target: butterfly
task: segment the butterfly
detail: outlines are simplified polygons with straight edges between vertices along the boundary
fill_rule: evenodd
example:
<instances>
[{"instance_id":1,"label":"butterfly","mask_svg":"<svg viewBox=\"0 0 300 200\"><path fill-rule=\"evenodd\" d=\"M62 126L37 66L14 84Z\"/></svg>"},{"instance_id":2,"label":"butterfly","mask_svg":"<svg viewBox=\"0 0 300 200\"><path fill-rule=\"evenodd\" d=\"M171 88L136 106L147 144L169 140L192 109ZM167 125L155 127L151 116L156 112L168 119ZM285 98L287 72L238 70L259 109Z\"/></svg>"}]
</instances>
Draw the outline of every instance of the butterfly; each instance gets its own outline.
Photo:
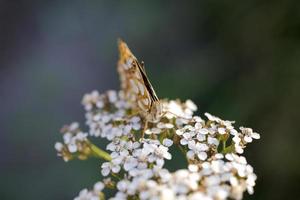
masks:
<instances>
[{"instance_id":1,"label":"butterfly","mask_svg":"<svg viewBox=\"0 0 300 200\"><path fill-rule=\"evenodd\" d=\"M145 117L147 121L157 121L162 115L163 110L162 105L153 88L150 81L147 76L144 65L144 62L140 63L130 50L125 42L119 39L118 43L119 53L119 59L118 63L117 68L120 78L121 84L121 88L125 94L125 98L134 105L134 107L141 115Z\"/></svg>"}]
</instances>

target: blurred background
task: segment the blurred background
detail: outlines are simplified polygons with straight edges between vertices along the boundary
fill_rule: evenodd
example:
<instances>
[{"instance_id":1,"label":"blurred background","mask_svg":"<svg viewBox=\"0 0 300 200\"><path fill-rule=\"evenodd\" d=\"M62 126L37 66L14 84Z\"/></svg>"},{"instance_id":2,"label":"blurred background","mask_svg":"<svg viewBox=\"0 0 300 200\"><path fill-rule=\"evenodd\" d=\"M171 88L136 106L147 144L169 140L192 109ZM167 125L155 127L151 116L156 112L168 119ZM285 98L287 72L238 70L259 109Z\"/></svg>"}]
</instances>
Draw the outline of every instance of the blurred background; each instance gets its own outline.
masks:
<instances>
[{"instance_id":1,"label":"blurred background","mask_svg":"<svg viewBox=\"0 0 300 200\"><path fill-rule=\"evenodd\" d=\"M256 0L252 1L195 1L185 5L178 1L166 2L156 1L146 2L132 1L18 1L0 0L0 152L2 156L0 160L0 200L25 199L61 200L74 198L82 188L91 187L100 177L100 163L93 159L88 162L74 161L67 163L56 157L54 143L62 138L58 131L62 125L74 121L80 122L84 131L84 112L80 103L83 95L95 89L102 92L108 89L118 89L119 85L116 69L117 55L117 37L123 38L138 58L145 61L146 69L159 97L191 99L199 106L198 114L209 112L224 119L236 120L237 126L242 125L250 127L261 134L262 139L254 142L246 150L247 161L253 165L258 178L254 196L245 195L245 199L296 199L300 194L299 118L300 86L300 4L297 0L275 1Z\"/></svg>"}]
</instances>

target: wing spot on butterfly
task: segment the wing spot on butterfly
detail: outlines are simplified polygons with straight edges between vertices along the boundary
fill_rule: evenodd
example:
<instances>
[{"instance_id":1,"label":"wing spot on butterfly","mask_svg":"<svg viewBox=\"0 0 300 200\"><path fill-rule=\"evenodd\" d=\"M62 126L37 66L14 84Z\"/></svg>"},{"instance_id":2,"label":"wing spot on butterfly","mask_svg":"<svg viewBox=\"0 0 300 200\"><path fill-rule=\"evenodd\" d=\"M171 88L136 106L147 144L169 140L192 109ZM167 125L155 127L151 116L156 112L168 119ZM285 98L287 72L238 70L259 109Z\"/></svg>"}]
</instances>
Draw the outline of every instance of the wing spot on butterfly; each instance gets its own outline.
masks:
<instances>
[{"instance_id":1,"label":"wing spot on butterfly","mask_svg":"<svg viewBox=\"0 0 300 200\"><path fill-rule=\"evenodd\" d=\"M128 58L125 62L125 64L123 64L123 66L125 69L126 70L130 69L132 67L133 59L132 58Z\"/></svg>"},{"instance_id":2,"label":"wing spot on butterfly","mask_svg":"<svg viewBox=\"0 0 300 200\"><path fill-rule=\"evenodd\" d=\"M136 86L136 82L132 79L128 80L130 81L131 88L132 88L134 93L137 94L139 93L139 89L137 85Z\"/></svg>"},{"instance_id":3,"label":"wing spot on butterfly","mask_svg":"<svg viewBox=\"0 0 300 200\"><path fill-rule=\"evenodd\" d=\"M146 104L148 106L149 105L149 101L146 97L145 99L142 99L142 100L145 106Z\"/></svg>"},{"instance_id":4,"label":"wing spot on butterfly","mask_svg":"<svg viewBox=\"0 0 300 200\"><path fill-rule=\"evenodd\" d=\"M139 72L140 71L135 71L134 75L137 79L142 80L142 78Z\"/></svg>"},{"instance_id":5,"label":"wing spot on butterfly","mask_svg":"<svg viewBox=\"0 0 300 200\"><path fill-rule=\"evenodd\" d=\"M144 111L147 112L148 110L148 108L144 105L142 101L139 101L137 102L139 107Z\"/></svg>"},{"instance_id":6,"label":"wing spot on butterfly","mask_svg":"<svg viewBox=\"0 0 300 200\"><path fill-rule=\"evenodd\" d=\"M137 82L138 84L137 83L139 90L142 96L143 95L145 94L145 88L139 81Z\"/></svg>"}]
</instances>

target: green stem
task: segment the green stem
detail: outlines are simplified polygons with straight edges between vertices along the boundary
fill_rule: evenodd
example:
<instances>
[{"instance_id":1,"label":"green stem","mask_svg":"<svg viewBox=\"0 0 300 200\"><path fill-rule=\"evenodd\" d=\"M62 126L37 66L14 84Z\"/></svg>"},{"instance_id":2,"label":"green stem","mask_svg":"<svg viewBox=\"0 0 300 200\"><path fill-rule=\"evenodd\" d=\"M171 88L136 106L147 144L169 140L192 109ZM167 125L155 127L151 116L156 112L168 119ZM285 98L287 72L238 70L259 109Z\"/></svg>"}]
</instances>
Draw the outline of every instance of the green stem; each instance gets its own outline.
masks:
<instances>
[{"instance_id":1,"label":"green stem","mask_svg":"<svg viewBox=\"0 0 300 200\"><path fill-rule=\"evenodd\" d=\"M226 154L227 153L231 153L235 152L234 148L234 144L231 144L231 145L223 149L222 153Z\"/></svg>"},{"instance_id":2,"label":"green stem","mask_svg":"<svg viewBox=\"0 0 300 200\"><path fill-rule=\"evenodd\" d=\"M114 173L111 173L112 175L113 176L119 180L121 180L121 177Z\"/></svg>"},{"instance_id":3,"label":"green stem","mask_svg":"<svg viewBox=\"0 0 300 200\"><path fill-rule=\"evenodd\" d=\"M111 161L111 157L110 154L109 154L101 149L95 145L91 143L90 142L90 147L94 154L99 157L107 161Z\"/></svg>"},{"instance_id":4,"label":"green stem","mask_svg":"<svg viewBox=\"0 0 300 200\"><path fill-rule=\"evenodd\" d=\"M178 145L178 146L181 152L184 156L186 156L186 152L184 148L179 144Z\"/></svg>"},{"instance_id":5,"label":"green stem","mask_svg":"<svg viewBox=\"0 0 300 200\"><path fill-rule=\"evenodd\" d=\"M223 140L222 144L223 146L223 152L226 148L226 140Z\"/></svg>"},{"instance_id":6,"label":"green stem","mask_svg":"<svg viewBox=\"0 0 300 200\"><path fill-rule=\"evenodd\" d=\"M100 192L99 196L100 198L100 200L105 200L105 196L103 192Z\"/></svg>"},{"instance_id":7,"label":"green stem","mask_svg":"<svg viewBox=\"0 0 300 200\"><path fill-rule=\"evenodd\" d=\"M186 159L187 164L189 164L189 160L186 155L187 151L179 144L177 145L181 152L184 156Z\"/></svg>"}]
</instances>

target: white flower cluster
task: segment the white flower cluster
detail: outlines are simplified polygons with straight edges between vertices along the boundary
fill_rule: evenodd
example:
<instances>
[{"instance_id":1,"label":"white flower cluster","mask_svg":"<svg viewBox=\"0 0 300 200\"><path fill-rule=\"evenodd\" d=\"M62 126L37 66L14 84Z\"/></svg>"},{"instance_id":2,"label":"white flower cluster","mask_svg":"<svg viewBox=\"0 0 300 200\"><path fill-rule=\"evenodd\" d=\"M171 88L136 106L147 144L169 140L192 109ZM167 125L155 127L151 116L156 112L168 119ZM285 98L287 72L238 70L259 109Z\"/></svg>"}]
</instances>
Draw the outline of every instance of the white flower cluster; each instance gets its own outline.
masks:
<instances>
[{"instance_id":1,"label":"white flower cluster","mask_svg":"<svg viewBox=\"0 0 300 200\"><path fill-rule=\"evenodd\" d=\"M256 176L253 172L253 168L247 164L246 159L235 154L226 154L225 157L221 154L216 154L213 159L197 165L193 164L189 165L187 169L182 169L172 173L165 172L161 173L159 179L155 181L147 181L141 189L139 194L140 199L153 199L176 200L199 200L197 199L211 200L216 199L221 200L229 198L234 199L242 199L243 192L247 189L251 195L253 192L253 187L255 184Z\"/></svg>"},{"instance_id":2,"label":"white flower cluster","mask_svg":"<svg viewBox=\"0 0 300 200\"><path fill-rule=\"evenodd\" d=\"M77 122L73 122L72 124L64 126L61 131L63 134L63 143L59 142L55 142L55 148L57 151L59 156L63 157L64 160L67 161L71 160L73 157L72 153L73 154L77 153L78 154L78 158L82 159L86 159L88 154L90 153L90 151L87 138L88 134L83 132L79 129L79 125Z\"/></svg>"},{"instance_id":3,"label":"white flower cluster","mask_svg":"<svg viewBox=\"0 0 300 200\"><path fill-rule=\"evenodd\" d=\"M110 141L117 137L126 136L130 138L138 131L141 132L142 124L141 117L125 99L123 91L118 92L110 90L106 93L101 95L96 91L85 95L82 102L87 112L86 115L86 124L90 127L90 136L105 138ZM152 125L149 129L145 130L145 134L151 135L152 134L159 134L163 132L167 129L173 129L175 125L180 125L188 122L188 119L192 118L193 112L197 110L196 105L191 100L187 100L184 104L179 101L170 101L162 100L163 107L166 112L163 118L156 123L152 123ZM176 124L173 124L173 120L176 116Z\"/></svg>"},{"instance_id":4,"label":"white flower cluster","mask_svg":"<svg viewBox=\"0 0 300 200\"><path fill-rule=\"evenodd\" d=\"M131 109L130 104L124 100L124 93L121 91L118 92L114 91L109 91L105 94L100 94L96 91L94 91L90 94L86 94L84 97L82 102L87 112L86 117L87 121L86 122L90 129L90 135L96 137L100 137L105 138L110 141L117 137L126 136L131 137L133 132L141 129L140 119L138 116L132 115L132 117L128 117L129 113Z\"/></svg>"},{"instance_id":5,"label":"white flower cluster","mask_svg":"<svg viewBox=\"0 0 300 200\"><path fill-rule=\"evenodd\" d=\"M252 142L252 138L255 139L259 139L260 135L257 133L255 133L249 128L240 127L241 132L238 132L233 126L234 121L223 120L208 113L204 113L209 120L206 121L197 116L192 119L190 123L176 130L176 134L181 137L180 144L188 147L187 158L193 160L197 159L201 161L205 161L206 159L211 157L218 152L220 142L223 142L222 152L230 151L235 152L241 154L246 146L246 144ZM232 141L230 142L232 143L226 150L226 144L231 136ZM234 151L230 149L234 147Z\"/></svg>"},{"instance_id":6,"label":"white flower cluster","mask_svg":"<svg viewBox=\"0 0 300 200\"><path fill-rule=\"evenodd\" d=\"M74 200L97 200L101 199L102 195L103 195L102 190L103 190L105 186L103 182L98 182L94 184L93 190L84 189L79 192L79 196L74 198Z\"/></svg>"},{"instance_id":7,"label":"white flower cluster","mask_svg":"<svg viewBox=\"0 0 300 200\"><path fill-rule=\"evenodd\" d=\"M139 174L143 174L144 170L147 170L152 163L153 167L162 168L164 164L164 159L171 160L171 155L168 151L168 147L172 145L172 141L168 139L164 139L163 144L162 144L157 140L147 139L143 139L139 142L125 141L117 138L107 146L108 150L112 151L111 155L112 159L110 162L106 162L102 164L102 175L105 176L109 175L110 172L115 173L119 173L122 167L127 173L130 177L134 177Z\"/></svg>"},{"instance_id":8,"label":"white flower cluster","mask_svg":"<svg viewBox=\"0 0 300 200\"><path fill-rule=\"evenodd\" d=\"M246 145L254 139L259 139L260 135L249 128L240 127L239 132L233 127L234 121L226 121L205 112L208 121L192 114L197 110L196 105L190 100L183 102L171 100L161 100L163 107L163 116L155 122L149 122L135 110L134 106L127 102L122 91L109 91L102 95L95 91L85 95L82 102L86 111L86 123L89 128L88 136L105 138L110 142L105 149L109 152L110 158L101 165L101 174L112 178L112 185L116 192L110 200L135 199L149 200L170 199L190 200L203 199L208 200L241 199L245 190L252 195L256 177L251 166L247 164L246 159L238 154L242 154ZM72 159L73 153L83 152L78 144L84 143L88 147L90 143L87 139L87 134L82 133L74 124L72 129L68 128L64 133L64 144L58 142L55 146L61 156L66 160ZM179 169L174 172L169 172L165 164L165 160L171 160L172 156L168 149L173 146L181 149L188 161L188 169ZM82 190L76 199L104 199L97 194L102 190ZM83 155L87 156L91 148L86 148Z\"/></svg>"},{"instance_id":9,"label":"white flower cluster","mask_svg":"<svg viewBox=\"0 0 300 200\"><path fill-rule=\"evenodd\" d=\"M122 180L117 183L117 187L119 191L113 199L127 199L127 197L134 196L140 193L140 186L147 181L155 177L156 173L161 170L164 165L164 159L170 160L172 155L168 152L168 148L174 143L168 139L164 139L162 144L157 140L147 139L143 139L139 142L126 141L118 139L116 139L108 145L107 149L113 152L111 154L112 159L110 162L106 162L102 164L102 175L105 176L109 175L109 173L119 173L122 168L126 174L126 178Z\"/></svg>"},{"instance_id":10,"label":"white flower cluster","mask_svg":"<svg viewBox=\"0 0 300 200\"><path fill-rule=\"evenodd\" d=\"M254 139L260 139L260 134L259 134L255 132L250 128L248 128L240 127L241 133L237 132L236 131L232 133L234 136L232 140L233 140L235 148L235 151L240 154L242 154L244 152L243 149L247 143L251 143L253 140Z\"/></svg>"}]
</instances>

